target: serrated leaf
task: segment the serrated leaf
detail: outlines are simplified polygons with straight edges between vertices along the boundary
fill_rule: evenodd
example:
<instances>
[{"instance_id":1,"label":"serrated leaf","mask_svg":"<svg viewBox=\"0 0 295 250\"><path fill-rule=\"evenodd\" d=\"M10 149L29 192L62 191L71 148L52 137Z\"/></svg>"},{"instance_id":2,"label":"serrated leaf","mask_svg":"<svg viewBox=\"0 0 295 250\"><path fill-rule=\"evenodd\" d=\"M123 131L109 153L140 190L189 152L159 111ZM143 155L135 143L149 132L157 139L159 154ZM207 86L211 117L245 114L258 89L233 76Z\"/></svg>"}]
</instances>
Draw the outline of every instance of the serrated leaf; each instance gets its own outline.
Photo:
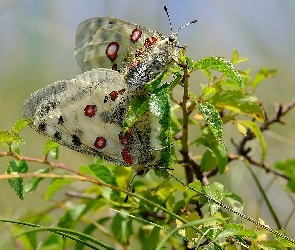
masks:
<instances>
[{"instance_id":1,"label":"serrated leaf","mask_svg":"<svg viewBox=\"0 0 295 250\"><path fill-rule=\"evenodd\" d=\"M250 129L254 134L258 140L259 143L262 151L261 162L264 163L265 157L266 159L267 151L267 144L261 131L259 127L255 122L244 120L238 120L238 122Z\"/></svg>"},{"instance_id":2,"label":"serrated leaf","mask_svg":"<svg viewBox=\"0 0 295 250\"><path fill-rule=\"evenodd\" d=\"M43 152L45 155L50 154L54 159L58 159L59 153L59 144L50 140L47 140L44 146Z\"/></svg>"},{"instance_id":3,"label":"serrated leaf","mask_svg":"<svg viewBox=\"0 0 295 250\"><path fill-rule=\"evenodd\" d=\"M211 184L207 186L203 186L204 193L219 202L221 202L224 196L223 192L223 188L224 188L222 184L214 182L214 183ZM209 200L208 201L210 213L212 215L213 215L217 212L220 207L219 205Z\"/></svg>"},{"instance_id":4,"label":"serrated leaf","mask_svg":"<svg viewBox=\"0 0 295 250\"><path fill-rule=\"evenodd\" d=\"M238 85L241 89L242 81L242 79L240 75L231 62L219 57L213 57L215 56L211 57L207 57L200 60L194 63L194 67L193 67L195 70L200 69L213 69L223 73L234 80Z\"/></svg>"},{"instance_id":5,"label":"serrated leaf","mask_svg":"<svg viewBox=\"0 0 295 250\"><path fill-rule=\"evenodd\" d=\"M74 206L68 209L65 214L61 217L58 223L58 226L64 228L71 228L75 222L85 213L83 213L85 209L86 205L87 204L82 204L80 205Z\"/></svg>"},{"instance_id":6,"label":"serrated leaf","mask_svg":"<svg viewBox=\"0 0 295 250\"><path fill-rule=\"evenodd\" d=\"M207 102L197 102L197 107L198 105L199 110L210 129L217 140L221 140L223 135L223 124L218 112L218 111L211 103Z\"/></svg>"},{"instance_id":7,"label":"serrated leaf","mask_svg":"<svg viewBox=\"0 0 295 250\"><path fill-rule=\"evenodd\" d=\"M219 107L228 109L234 111L234 112L246 115L250 115L256 119L261 122L264 122L264 111L262 107L260 105L256 97L250 93L244 93L241 91L237 90L231 91L232 90L228 90L226 91L218 92L211 98L210 99L212 103L213 104Z\"/></svg>"},{"instance_id":8,"label":"serrated leaf","mask_svg":"<svg viewBox=\"0 0 295 250\"><path fill-rule=\"evenodd\" d=\"M67 185L75 181L71 179L61 178L56 178L58 179L53 179L51 183L47 188L44 195L44 199L45 201L50 199L58 190Z\"/></svg>"},{"instance_id":9,"label":"serrated leaf","mask_svg":"<svg viewBox=\"0 0 295 250\"><path fill-rule=\"evenodd\" d=\"M28 125L28 121L26 119L22 119L18 121L13 125L12 130L13 132L18 133L25 127Z\"/></svg>"},{"instance_id":10,"label":"serrated leaf","mask_svg":"<svg viewBox=\"0 0 295 250\"><path fill-rule=\"evenodd\" d=\"M36 190L39 184L44 178L42 177L32 177L28 179L28 183L25 186L24 191L28 193L30 193ZM35 172L34 171L34 175L36 173L47 173L51 170L48 168L46 169L41 169Z\"/></svg>"},{"instance_id":11,"label":"serrated leaf","mask_svg":"<svg viewBox=\"0 0 295 250\"><path fill-rule=\"evenodd\" d=\"M195 196L200 194L202 191L202 185L200 181L194 181L194 182L189 184L188 186L189 186L194 189L193 191L190 188L186 187L184 193L183 192L184 198L184 200L186 204L191 200L191 198ZM194 190L196 190L195 192Z\"/></svg>"},{"instance_id":12,"label":"serrated leaf","mask_svg":"<svg viewBox=\"0 0 295 250\"><path fill-rule=\"evenodd\" d=\"M239 196L228 191L227 190L224 194L224 197L233 209L238 212L242 213L244 207L244 203L242 199ZM233 213L233 220L236 220L239 216L237 214Z\"/></svg>"},{"instance_id":13,"label":"serrated leaf","mask_svg":"<svg viewBox=\"0 0 295 250\"><path fill-rule=\"evenodd\" d=\"M23 140L19 134L15 132L6 130L0 130L0 144L5 143L9 144L13 142L23 144L25 144Z\"/></svg>"},{"instance_id":14,"label":"serrated leaf","mask_svg":"<svg viewBox=\"0 0 295 250\"><path fill-rule=\"evenodd\" d=\"M145 97L141 96L135 98L134 99L131 103L128 109L125 119L123 123L123 127L122 132L124 134L140 117L149 109L149 105L148 101Z\"/></svg>"},{"instance_id":15,"label":"serrated leaf","mask_svg":"<svg viewBox=\"0 0 295 250\"><path fill-rule=\"evenodd\" d=\"M7 174L12 174L27 173L28 169L28 166L25 160L21 160L19 161L11 161L8 163L8 167L6 173ZM18 197L22 200L24 199L23 192L23 183L24 179L22 178L14 178L12 179L8 179L8 182L11 187Z\"/></svg>"}]
</instances>

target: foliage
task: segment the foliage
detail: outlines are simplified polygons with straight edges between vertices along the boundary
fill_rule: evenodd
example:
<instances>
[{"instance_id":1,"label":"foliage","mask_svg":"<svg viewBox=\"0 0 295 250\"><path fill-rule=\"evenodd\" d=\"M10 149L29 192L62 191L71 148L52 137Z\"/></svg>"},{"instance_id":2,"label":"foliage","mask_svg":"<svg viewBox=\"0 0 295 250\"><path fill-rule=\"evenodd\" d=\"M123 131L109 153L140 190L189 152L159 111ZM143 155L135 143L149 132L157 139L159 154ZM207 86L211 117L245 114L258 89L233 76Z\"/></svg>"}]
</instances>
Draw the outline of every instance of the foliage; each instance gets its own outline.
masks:
<instances>
[{"instance_id":1,"label":"foliage","mask_svg":"<svg viewBox=\"0 0 295 250\"><path fill-rule=\"evenodd\" d=\"M77 250L88 249L115 249L115 245L120 245L125 249L155 249L170 248L227 249L235 249L239 245L249 249L284 249L288 247L295 247L294 241L271 229L274 234L270 233L267 225L255 223L262 226L250 230L242 223L236 222L237 214L247 219L249 218L239 213L243 210L243 200L235 194L225 189L221 183L209 181L211 177L221 174L225 174L230 162L241 161L248 167L278 227L282 228L275 214L251 167L256 166L273 173L287 179L288 192L295 192L295 166L294 159L283 160L271 166L266 166L264 161L267 155L267 145L262 134L275 122L283 124L280 119L295 105L281 106L272 120L265 115L263 107L253 93L262 81L275 75L276 71L263 68L251 79L248 73L236 69L235 65L246 60L234 50L231 62L219 57L208 57L195 62L183 54L180 57L180 62L147 86L151 94L149 98L138 97L131 105L123 127L125 132L148 107L158 118L161 127L161 138L168 138L165 146L172 147L171 152L160 155L164 166L154 169L157 176L165 177L159 182L145 183L139 179L134 182L135 193L125 189L132 176L131 170L95 159L92 165L81 165L78 171L55 161L61 159L58 144L48 141L44 147L44 158L40 159L22 156L19 146L24 143L19 132L28 124L23 120L18 121L10 131L0 130L0 141L6 151L0 152L0 157L12 156L15 160L9 162L6 173L0 177L7 180L19 199L24 199L26 192L35 192L42 181L46 178L53 178L44 193L44 202L51 200L46 215L36 213L25 221L2 219L1 222L14 223L13 240L19 240L24 249L35 249L41 245L43 249L63 249L72 244ZM232 122L244 137L240 142L233 142L237 152L231 153L227 152L223 136L223 128ZM189 85L195 84L188 79L195 70L201 70L208 79L208 84L202 87L202 94L198 96L189 92ZM261 157L258 162L249 155L250 149L245 146L247 142L257 138L261 149ZM52 196L57 192L61 192L61 187L67 187L69 195L66 202L57 202L52 206ZM92 183L82 192L73 194L71 183L80 181ZM186 184L171 174L172 170L185 165ZM183 99L179 101L174 99L172 91L175 87L183 88ZM192 154L192 145L202 149L204 153L199 158ZM40 162L40 169L34 173L29 172L31 162ZM48 231L47 235L41 242L39 234L42 231ZM221 72L219 77L212 77L211 69ZM45 227L48 221L57 222L55 227ZM62 211L62 216L58 217L52 212L58 209ZM164 83L168 75L173 75L173 81ZM188 135L188 131L200 130L199 134ZM10 245L9 239L0 246ZM174 138L174 146L170 145L170 138ZM231 211L221 211L220 206ZM176 151L180 147L181 157ZM169 97L174 105L170 107ZM110 213L105 213L105 209L110 209ZM223 205L225 200L230 206ZM129 198L126 203L126 194Z\"/></svg>"}]
</instances>

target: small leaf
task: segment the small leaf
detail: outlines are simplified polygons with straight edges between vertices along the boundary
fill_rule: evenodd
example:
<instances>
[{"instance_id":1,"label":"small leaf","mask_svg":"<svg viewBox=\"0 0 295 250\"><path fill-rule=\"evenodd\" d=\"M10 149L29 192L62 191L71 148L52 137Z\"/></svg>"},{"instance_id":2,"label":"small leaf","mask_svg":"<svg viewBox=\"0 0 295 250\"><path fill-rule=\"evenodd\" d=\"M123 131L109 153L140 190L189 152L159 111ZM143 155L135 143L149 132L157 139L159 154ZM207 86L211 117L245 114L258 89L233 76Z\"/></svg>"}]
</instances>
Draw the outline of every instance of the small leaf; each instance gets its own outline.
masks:
<instances>
[{"instance_id":1,"label":"small leaf","mask_svg":"<svg viewBox=\"0 0 295 250\"><path fill-rule=\"evenodd\" d=\"M58 226L64 228L71 228L84 213L86 205L87 204L84 204L80 205L74 206L67 210L65 214L61 217L58 223Z\"/></svg>"},{"instance_id":2,"label":"small leaf","mask_svg":"<svg viewBox=\"0 0 295 250\"><path fill-rule=\"evenodd\" d=\"M228 191L225 191L224 196L224 197L233 209L238 212L242 213L244 207L244 203L242 199L239 196ZM238 215L234 213L233 214L233 218L235 221L238 217Z\"/></svg>"},{"instance_id":3,"label":"small leaf","mask_svg":"<svg viewBox=\"0 0 295 250\"><path fill-rule=\"evenodd\" d=\"M197 191L194 191L190 189L191 188L186 187L183 195L184 195L184 200L186 204L191 200L191 198L197 195L201 195L200 194L202 191L202 185L200 181L194 181L194 182L189 184L189 186L195 190Z\"/></svg>"},{"instance_id":4,"label":"small leaf","mask_svg":"<svg viewBox=\"0 0 295 250\"><path fill-rule=\"evenodd\" d=\"M194 68L195 70L200 69L213 69L223 73L229 77L231 77L238 85L241 89L242 81L242 79L240 75L231 62L225 60L225 59L218 57L206 57L194 63Z\"/></svg>"},{"instance_id":5,"label":"small leaf","mask_svg":"<svg viewBox=\"0 0 295 250\"><path fill-rule=\"evenodd\" d=\"M9 144L13 142L19 143L21 144L25 144L23 140L19 134L15 132L6 130L0 130L0 144L5 143Z\"/></svg>"},{"instance_id":6,"label":"small leaf","mask_svg":"<svg viewBox=\"0 0 295 250\"><path fill-rule=\"evenodd\" d=\"M115 216L113 219L112 226L111 226L113 234L119 242L123 244L124 245L126 245L129 238L131 234L132 226L130 222L130 219L128 218L123 217L122 215L118 213Z\"/></svg>"},{"instance_id":7,"label":"small leaf","mask_svg":"<svg viewBox=\"0 0 295 250\"><path fill-rule=\"evenodd\" d=\"M238 122L236 122L237 128L240 133L245 137L247 134L247 130L243 125Z\"/></svg>"},{"instance_id":8,"label":"small leaf","mask_svg":"<svg viewBox=\"0 0 295 250\"><path fill-rule=\"evenodd\" d=\"M50 154L54 159L58 159L59 153L59 144L50 140L47 140L44 146L43 152L45 155Z\"/></svg>"},{"instance_id":9,"label":"small leaf","mask_svg":"<svg viewBox=\"0 0 295 250\"><path fill-rule=\"evenodd\" d=\"M250 93L244 93L240 90L236 91L226 90L227 91L218 92L211 98L210 99L212 103L213 104L219 107L228 109L234 111L234 112L246 115L250 115L256 119L260 122L264 122L264 111L262 107L260 105L256 97Z\"/></svg>"},{"instance_id":10,"label":"small leaf","mask_svg":"<svg viewBox=\"0 0 295 250\"><path fill-rule=\"evenodd\" d=\"M203 193L207 194L209 196L219 202L221 202L224 196L223 191L224 191L223 188L224 188L222 184L215 182L207 186L203 186ZM213 215L217 212L220 206L217 204L209 200L208 201L210 213L212 215Z\"/></svg>"},{"instance_id":11,"label":"small leaf","mask_svg":"<svg viewBox=\"0 0 295 250\"><path fill-rule=\"evenodd\" d=\"M289 179L287 183L287 186L291 192L295 193L295 159L288 159L284 161L279 161L274 164L274 168L279 170L283 172L285 176Z\"/></svg>"},{"instance_id":12,"label":"small leaf","mask_svg":"<svg viewBox=\"0 0 295 250\"><path fill-rule=\"evenodd\" d=\"M28 121L26 119L22 119L18 121L13 125L12 130L13 132L18 133L25 127L28 125Z\"/></svg>"},{"instance_id":13,"label":"small leaf","mask_svg":"<svg viewBox=\"0 0 295 250\"><path fill-rule=\"evenodd\" d=\"M196 142L201 144L205 146L209 150L213 153L216 158L219 172L221 174L223 174L226 166L228 162L228 158L227 153L224 146L222 145L220 145L220 141L217 141L214 136L210 136L210 133L203 138L199 138Z\"/></svg>"},{"instance_id":14,"label":"small leaf","mask_svg":"<svg viewBox=\"0 0 295 250\"><path fill-rule=\"evenodd\" d=\"M27 164L25 160L21 160L19 161L11 161L8 163L8 167L6 173L7 174L12 174L10 175L22 173L27 173L28 169L28 168ZM11 178L13 179L8 179L8 182L18 197L22 200L24 199L23 192L23 183L24 179L22 178Z\"/></svg>"},{"instance_id":15,"label":"small leaf","mask_svg":"<svg viewBox=\"0 0 295 250\"><path fill-rule=\"evenodd\" d=\"M258 140L262 151L261 162L263 163L266 157L267 153L267 144L261 131L257 124L251 121L243 120L238 120L238 123L240 123L250 129L254 134Z\"/></svg>"},{"instance_id":16,"label":"small leaf","mask_svg":"<svg viewBox=\"0 0 295 250\"><path fill-rule=\"evenodd\" d=\"M258 85L259 84L266 79L271 77L275 77L276 76L278 71L276 70L270 70L265 67L262 67L260 70L255 76L251 84L250 82L250 85L255 89Z\"/></svg>"},{"instance_id":17,"label":"small leaf","mask_svg":"<svg viewBox=\"0 0 295 250\"><path fill-rule=\"evenodd\" d=\"M193 61L190 57L186 56L186 62L188 66L189 69L191 70L193 67Z\"/></svg>"},{"instance_id":18,"label":"small leaf","mask_svg":"<svg viewBox=\"0 0 295 250\"><path fill-rule=\"evenodd\" d=\"M234 65L235 65L242 62L250 60L248 58L244 57L239 57L239 54L237 50L233 50L233 53L231 61L233 64Z\"/></svg>"},{"instance_id":19,"label":"small leaf","mask_svg":"<svg viewBox=\"0 0 295 250\"><path fill-rule=\"evenodd\" d=\"M29 178L28 182L25 186L24 190L26 191L24 192L30 193L36 190L39 184L44 178L42 177L33 177ZM51 170L48 168L46 169L41 169L36 172L33 173L47 173Z\"/></svg>"},{"instance_id":20,"label":"small leaf","mask_svg":"<svg viewBox=\"0 0 295 250\"><path fill-rule=\"evenodd\" d=\"M221 140L223 135L223 124L218 112L218 111L211 103L207 102L197 102L197 105L204 119L208 125L213 134L217 140Z\"/></svg>"},{"instance_id":21,"label":"small leaf","mask_svg":"<svg viewBox=\"0 0 295 250\"><path fill-rule=\"evenodd\" d=\"M96 164L92 164L88 166L89 170L93 173L95 177L104 182L108 184L110 184L114 186L118 186L116 180L116 179L113 174L109 169L103 165Z\"/></svg>"},{"instance_id":22,"label":"small leaf","mask_svg":"<svg viewBox=\"0 0 295 250\"><path fill-rule=\"evenodd\" d=\"M58 190L67 185L75 181L71 179L64 179L66 178L60 179L62 178L56 178L58 179L53 179L52 183L48 186L46 190L44 195L44 199L45 201L50 199Z\"/></svg>"},{"instance_id":23,"label":"small leaf","mask_svg":"<svg viewBox=\"0 0 295 250\"><path fill-rule=\"evenodd\" d=\"M140 118L149 108L149 104L147 100L142 96L140 96L133 99L130 105L124 121L123 123L123 127L122 132L123 134Z\"/></svg>"},{"instance_id":24,"label":"small leaf","mask_svg":"<svg viewBox=\"0 0 295 250\"><path fill-rule=\"evenodd\" d=\"M216 158L212 153L210 150L206 150L204 154L202 155L201 164L200 163L201 170L203 170L207 172L208 171L212 170L217 166L217 162Z\"/></svg>"}]
</instances>

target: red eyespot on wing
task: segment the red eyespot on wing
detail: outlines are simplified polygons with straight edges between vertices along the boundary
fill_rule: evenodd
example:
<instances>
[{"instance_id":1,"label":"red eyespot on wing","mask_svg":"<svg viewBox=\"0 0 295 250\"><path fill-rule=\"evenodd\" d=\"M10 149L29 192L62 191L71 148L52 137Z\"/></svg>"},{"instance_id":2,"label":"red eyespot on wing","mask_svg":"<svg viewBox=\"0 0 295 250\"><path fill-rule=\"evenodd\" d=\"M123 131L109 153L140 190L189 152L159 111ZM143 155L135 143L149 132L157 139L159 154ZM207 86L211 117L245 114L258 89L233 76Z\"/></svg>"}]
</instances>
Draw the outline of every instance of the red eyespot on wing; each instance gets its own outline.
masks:
<instances>
[{"instance_id":1,"label":"red eyespot on wing","mask_svg":"<svg viewBox=\"0 0 295 250\"><path fill-rule=\"evenodd\" d=\"M129 144L133 143L133 133L132 129L128 129L130 130L126 131L124 135L120 134L119 135L119 140L122 145L131 145Z\"/></svg>"},{"instance_id":2,"label":"red eyespot on wing","mask_svg":"<svg viewBox=\"0 0 295 250\"><path fill-rule=\"evenodd\" d=\"M119 48L119 44L116 42L112 42L107 46L106 50L106 54L111 61L112 59L112 61L116 59Z\"/></svg>"},{"instance_id":3,"label":"red eyespot on wing","mask_svg":"<svg viewBox=\"0 0 295 250\"><path fill-rule=\"evenodd\" d=\"M112 91L109 95L110 99L113 101L115 101L118 96L118 92L116 91Z\"/></svg>"},{"instance_id":4,"label":"red eyespot on wing","mask_svg":"<svg viewBox=\"0 0 295 250\"><path fill-rule=\"evenodd\" d=\"M137 29L134 29L132 32L131 37L130 35L130 40L134 43L136 43L139 39L141 37L142 31Z\"/></svg>"},{"instance_id":5,"label":"red eyespot on wing","mask_svg":"<svg viewBox=\"0 0 295 250\"><path fill-rule=\"evenodd\" d=\"M121 154L125 163L130 164L130 165L134 163L133 162L131 155L131 149L126 147L127 148L124 148L121 152Z\"/></svg>"},{"instance_id":6,"label":"red eyespot on wing","mask_svg":"<svg viewBox=\"0 0 295 250\"><path fill-rule=\"evenodd\" d=\"M153 37L150 39L151 38L147 38L144 44L145 47L148 48L155 44L157 42L157 38Z\"/></svg>"},{"instance_id":7,"label":"red eyespot on wing","mask_svg":"<svg viewBox=\"0 0 295 250\"><path fill-rule=\"evenodd\" d=\"M124 89L122 89L118 91L119 96L120 95L123 95L124 94L126 90Z\"/></svg>"},{"instance_id":8,"label":"red eyespot on wing","mask_svg":"<svg viewBox=\"0 0 295 250\"><path fill-rule=\"evenodd\" d=\"M94 145L97 149L101 149L105 147L106 145L106 139L103 137L97 137L94 143Z\"/></svg>"},{"instance_id":9,"label":"red eyespot on wing","mask_svg":"<svg viewBox=\"0 0 295 250\"><path fill-rule=\"evenodd\" d=\"M97 106L95 105L87 105L84 109L84 114L88 117L92 117L96 114L97 110Z\"/></svg>"}]
</instances>

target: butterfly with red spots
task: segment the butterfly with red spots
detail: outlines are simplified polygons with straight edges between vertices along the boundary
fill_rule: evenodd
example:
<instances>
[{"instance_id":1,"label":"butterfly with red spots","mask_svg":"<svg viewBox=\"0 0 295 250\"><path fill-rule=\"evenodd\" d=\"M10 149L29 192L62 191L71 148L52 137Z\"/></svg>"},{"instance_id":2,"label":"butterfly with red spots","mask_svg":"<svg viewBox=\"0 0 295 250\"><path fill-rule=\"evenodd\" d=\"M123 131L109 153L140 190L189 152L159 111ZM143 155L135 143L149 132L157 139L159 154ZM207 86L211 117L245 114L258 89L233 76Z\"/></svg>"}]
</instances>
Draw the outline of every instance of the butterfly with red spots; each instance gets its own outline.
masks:
<instances>
[{"instance_id":1,"label":"butterfly with red spots","mask_svg":"<svg viewBox=\"0 0 295 250\"><path fill-rule=\"evenodd\" d=\"M161 151L156 149L160 149L170 144L169 131L161 135L161 125L154 113L147 109L126 132L122 134L123 124L131 102L138 97L147 98L150 94L145 85L156 79L177 58L179 51L177 34L173 33L167 38L159 33L124 20L108 17L97 17L85 21L80 24L77 31L75 55L79 65L84 73L71 80L67 80L56 82L30 95L26 100L23 106L23 114L25 118L31 118L29 125L39 133L50 139L79 152L98 157L123 166L132 166L138 172L143 170L148 171L148 166L160 165ZM169 147L168 154L164 157L169 158ZM170 117L166 116L168 122Z\"/></svg>"}]
</instances>

